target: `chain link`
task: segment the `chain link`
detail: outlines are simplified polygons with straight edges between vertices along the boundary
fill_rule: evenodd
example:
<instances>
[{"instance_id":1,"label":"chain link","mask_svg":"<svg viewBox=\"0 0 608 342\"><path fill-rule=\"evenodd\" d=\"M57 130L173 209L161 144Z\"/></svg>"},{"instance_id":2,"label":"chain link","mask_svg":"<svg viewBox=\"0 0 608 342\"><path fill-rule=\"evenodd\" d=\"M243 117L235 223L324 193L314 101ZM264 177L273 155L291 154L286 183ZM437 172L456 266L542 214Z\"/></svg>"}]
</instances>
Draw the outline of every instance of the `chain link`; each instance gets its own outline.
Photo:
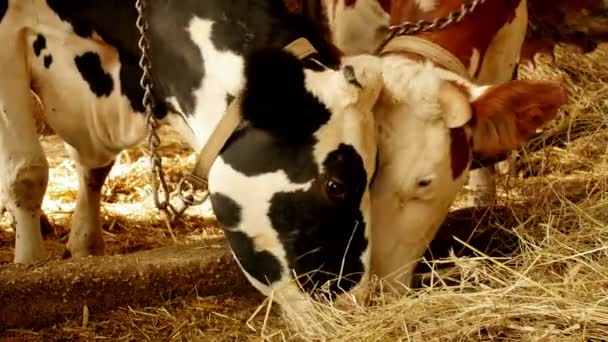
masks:
<instances>
[{"instance_id":1,"label":"chain link","mask_svg":"<svg viewBox=\"0 0 608 342\"><path fill-rule=\"evenodd\" d=\"M479 5L485 3L487 0L474 0L463 4L462 4L459 9L450 12L447 16L438 18L432 21L420 20L416 22L411 22L407 21L401 24L388 27L389 32L378 48L376 50L376 54L380 53L381 51L391 39L398 36L418 34L417 33L434 31L443 29L451 25L459 23L469 15L474 12Z\"/></svg>"},{"instance_id":2,"label":"chain link","mask_svg":"<svg viewBox=\"0 0 608 342\"><path fill-rule=\"evenodd\" d=\"M139 61L139 66L142 71L142 75L140 79L140 85L144 91L142 102L145 112L145 120L148 131L147 141L150 152L152 193L155 206L171 221L176 220L188 207L200 204L207 198L208 194L206 181L191 173L184 176L180 181L178 185L177 192L178 196L182 203L181 207L177 208L171 204L171 199L162 165L162 159L157 151L161 141L158 131L160 125L153 113L154 103L154 98L152 92L152 83L150 75L151 65L150 57L149 53L150 45L147 34L148 26L145 16L146 5L145 0L136 0L135 6L138 13L136 25L140 35L138 42L138 46L141 55ZM199 189L198 197L194 196L198 189L192 184L197 184L204 189Z\"/></svg>"}]
</instances>

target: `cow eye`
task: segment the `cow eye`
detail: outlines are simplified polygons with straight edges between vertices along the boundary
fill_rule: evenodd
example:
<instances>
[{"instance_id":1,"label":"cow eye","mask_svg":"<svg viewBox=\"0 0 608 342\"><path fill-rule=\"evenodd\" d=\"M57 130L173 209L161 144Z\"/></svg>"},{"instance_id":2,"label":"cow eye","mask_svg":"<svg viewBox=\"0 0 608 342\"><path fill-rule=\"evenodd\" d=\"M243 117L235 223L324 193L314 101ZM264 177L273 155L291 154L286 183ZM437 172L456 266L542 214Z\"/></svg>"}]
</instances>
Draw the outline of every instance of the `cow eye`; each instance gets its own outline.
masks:
<instances>
[{"instance_id":1,"label":"cow eye","mask_svg":"<svg viewBox=\"0 0 608 342\"><path fill-rule=\"evenodd\" d=\"M346 189L343 183L340 181L334 178L327 180L325 187L326 187L326 191L329 197L333 199L342 199L345 197Z\"/></svg>"},{"instance_id":2,"label":"cow eye","mask_svg":"<svg viewBox=\"0 0 608 342\"><path fill-rule=\"evenodd\" d=\"M433 180L432 177L423 177L418 180L418 186L422 188L429 187L427 186L431 185Z\"/></svg>"}]
</instances>

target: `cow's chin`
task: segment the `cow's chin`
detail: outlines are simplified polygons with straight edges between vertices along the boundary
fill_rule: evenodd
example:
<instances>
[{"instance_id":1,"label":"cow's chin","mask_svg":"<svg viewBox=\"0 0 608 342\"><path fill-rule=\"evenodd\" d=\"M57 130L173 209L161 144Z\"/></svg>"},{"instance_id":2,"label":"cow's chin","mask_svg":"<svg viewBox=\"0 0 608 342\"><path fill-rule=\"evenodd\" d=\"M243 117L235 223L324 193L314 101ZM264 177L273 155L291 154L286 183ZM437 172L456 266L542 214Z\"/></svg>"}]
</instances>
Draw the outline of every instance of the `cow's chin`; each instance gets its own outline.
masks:
<instances>
[{"instance_id":1,"label":"cow's chin","mask_svg":"<svg viewBox=\"0 0 608 342\"><path fill-rule=\"evenodd\" d=\"M249 274L247 270L243 268L237 258L235 258L243 273L254 288L267 297L269 300L263 303L264 306L274 303L279 306L282 314L290 324L298 326L301 329L316 326L323 318L324 311L330 307L345 312L351 312L355 310L366 303L367 298L369 297L370 283L365 277L347 292L335 294L329 302L326 293L308 293L302 290L301 286L291 277L284 276L281 280L275 283L270 286L260 282Z\"/></svg>"},{"instance_id":2,"label":"cow's chin","mask_svg":"<svg viewBox=\"0 0 608 342\"><path fill-rule=\"evenodd\" d=\"M438 192L441 196L435 198L424 200L409 198L400 198L397 191L388 192L383 190L371 191L374 198L372 206L373 210L374 224L379 229L373 232L374 249L372 260L373 273L385 283L384 289L400 294L405 293L410 286L415 267L423 253L434 237L448 213L451 204L455 199L459 189L463 186L465 175L457 180L440 187Z\"/></svg>"}]
</instances>

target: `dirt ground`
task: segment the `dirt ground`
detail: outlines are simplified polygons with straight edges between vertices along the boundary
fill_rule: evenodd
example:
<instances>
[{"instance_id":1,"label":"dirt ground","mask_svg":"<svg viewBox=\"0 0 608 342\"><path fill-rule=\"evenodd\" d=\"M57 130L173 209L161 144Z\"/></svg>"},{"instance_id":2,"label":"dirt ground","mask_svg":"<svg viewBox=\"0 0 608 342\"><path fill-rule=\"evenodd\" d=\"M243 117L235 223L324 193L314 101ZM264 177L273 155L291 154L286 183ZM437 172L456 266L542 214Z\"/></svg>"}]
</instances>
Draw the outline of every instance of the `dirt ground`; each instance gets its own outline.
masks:
<instances>
[{"instance_id":1,"label":"dirt ground","mask_svg":"<svg viewBox=\"0 0 608 342\"><path fill-rule=\"evenodd\" d=\"M431 272L425 288L406 298L387 302L385 307L361 310L345 318L323 316L329 327L320 335L342 341L395 340L412 336L412 340L449 340L562 341L599 340L608 335L608 308L605 303L608 276L606 246L608 170L606 159L608 140L607 111L608 47L583 58L565 49L559 53L556 66L540 65L538 71L523 69L522 78L563 78L572 94L572 102L543 139L531 142L529 147L541 145L533 154L523 149L512 173L499 177L500 206L471 220L467 212L452 221L451 227L465 228L461 249L472 251L467 258L449 258ZM274 308L267 313L265 299L248 285L236 287L225 284L231 290L216 296L202 297L194 293L184 296L151 298L149 304L126 306L104 312L92 312L84 308L81 314L42 329L0 331L0 342L22 340L42 341L103 340L137 341L141 340L214 341L283 340L293 336ZM103 189L102 204L102 225L108 255L125 254L160 247L187 246L193 243L217 244L223 236L208 208L196 208L169 229L158 216L150 201L145 152L142 144L121 154ZM44 236L52 259L60 260L68 236L77 183L73 165L68 159L58 138L49 134L42 139L51 166L49 187L43 207L53 228ZM194 163L191 154L171 131L164 131L161 152L171 185ZM0 269L7 266L13 255L14 232L7 217L0 217ZM466 239L466 231L474 228L488 248L477 246ZM242 276L220 272L219 277L227 281ZM543 146L551 139L558 142L550 146ZM447 239L438 239L434 244L441 245Z\"/></svg>"},{"instance_id":2,"label":"dirt ground","mask_svg":"<svg viewBox=\"0 0 608 342\"><path fill-rule=\"evenodd\" d=\"M82 316L39 330L11 330L0 333L0 341L10 341L11 336L30 341L54 341L106 339L131 341L148 340L189 340L202 338L206 341L241 341L259 337L264 315L247 322L254 312L266 299L245 282L241 281L238 288L225 284L232 291L213 297L199 297L196 293L176 298L151 298L151 305L126 307L108 312L89 312L84 326ZM103 190L102 207L102 227L108 255L125 254L162 247L190 245L196 243L212 244L224 249L223 235L209 211L190 212L169 229L158 216L150 201L147 180L146 158L142 145L124 152L120 157ZM77 180L72 163L67 156L60 139L53 134L41 138L51 167L49 185L43 208L52 226L52 230L45 232L45 244L51 254L49 259L60 260L69 234L69 226L76 193ZM163 157L169 177L173 183L192 162L192 158L188 159L189 151L181 147L179 139L169 130L163 130ZM14 248L14 232L7 216L0 217L0 270L11 262ZM232 267L228 267L224 274L216 275L228 282L243 276Z\"/></svg>"}]
</instances>

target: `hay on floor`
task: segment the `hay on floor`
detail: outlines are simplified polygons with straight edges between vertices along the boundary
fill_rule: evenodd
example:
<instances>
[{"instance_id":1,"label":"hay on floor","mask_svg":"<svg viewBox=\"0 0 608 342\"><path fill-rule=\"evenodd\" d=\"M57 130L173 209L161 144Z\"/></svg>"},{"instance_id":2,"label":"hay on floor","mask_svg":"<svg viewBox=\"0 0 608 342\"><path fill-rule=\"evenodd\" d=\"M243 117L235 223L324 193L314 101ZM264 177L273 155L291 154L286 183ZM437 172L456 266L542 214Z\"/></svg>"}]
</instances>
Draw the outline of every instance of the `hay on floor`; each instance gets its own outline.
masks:
<instances>
[{"instance_id":1,"label":"hay on floor","mask_svg":"<svg viewBox=\"0 0 608 342\"><path fill-rule=\"evenodd\" d=\"M467 222L478 225L470 238L452 239L453 253L444 259L423 261L428 272L420 288L401 298L395 298L385 293L372 298L371 307L352 303L356 310L343 311L330 304L315 302L315 314L298 320L289 319L290 337L337 341L379 341L390 340L417 341L454 340L549 341L605 340L608 336L608 156L608 47L604 46L587 57L567 48L558 48L556 65L549 65L539 61L535 69L530 66L520 68L520 79L559 79L567 86L571 101L557 119L539 139L530 142L529 147L538 152L528 153L526 147L521 150L512 173L502 176L499 182L499 204L503 210L488 210L478 222ZM475 235L481 234L494 239L491 251L483 245L475 245ZM552 145L537 147L548 142Z\"/></svg>"}]
</instances>

